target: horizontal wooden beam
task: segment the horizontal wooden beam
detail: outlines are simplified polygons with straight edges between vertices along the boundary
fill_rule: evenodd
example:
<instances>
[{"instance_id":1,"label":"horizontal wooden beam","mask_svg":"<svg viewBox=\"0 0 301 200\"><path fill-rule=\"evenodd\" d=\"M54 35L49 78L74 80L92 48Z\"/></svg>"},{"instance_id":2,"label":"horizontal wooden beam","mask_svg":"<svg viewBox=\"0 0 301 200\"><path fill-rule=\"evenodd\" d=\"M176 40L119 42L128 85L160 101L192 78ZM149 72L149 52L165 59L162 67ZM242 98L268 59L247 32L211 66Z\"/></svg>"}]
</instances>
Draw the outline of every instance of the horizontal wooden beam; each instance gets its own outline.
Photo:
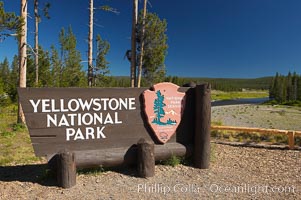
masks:
<instances>
[{"instance_id":1,"label":"horizontal wooden beam","mask_svg":"<svg viewBox=\"0 0 301 200\"><path fill-rule=\"evenodd\" d=\"M223 130L236 131L253 132L265 133L276 134L289 134L289 132L294 132L295 135L300 135L301 137L301 131L286 130L274 129L257 128L243 127L225 126L220 126L212 125L211 128L213 130Z\"/></svg>"},{"instance_id":2,"label":"horizontal wooden beam","mask_svg":"<svg viewBox=\"0 0 301 200\"><path fill-rule=\"evenodd\" d=\"M272 129L257 128L243 127L225 126L211 126L211 130L222 130L237 131L241 131L250 133L251 132L255 132L267 134L284 134L288 136L288 143L289 149L294 149L295 145L294 146L295 137L296 135L301 136L301 131L286 130Z\"/></svg>"},{"instance_id":3,"label":"horizontal wooden beam","mask_svg":"<svg viewBox=\"0 0 301 200\"><path fill-rule=\"evenodd\" d=\"M117 148L98 150L74 151L75 155L75 161L77 168L83 168L100 166L105 167L111 167L120 165L124 165L135 164L137 161L137 146L133 145L132 147L128 148ZM192 155L193 150L192 145L183 145L179 143L167 143L163 145L155 145L154 150L155 160L158 161L167 159L174 155L175 156L184 157L184 156L188 157Z\"/></svg>"}]
</instances>

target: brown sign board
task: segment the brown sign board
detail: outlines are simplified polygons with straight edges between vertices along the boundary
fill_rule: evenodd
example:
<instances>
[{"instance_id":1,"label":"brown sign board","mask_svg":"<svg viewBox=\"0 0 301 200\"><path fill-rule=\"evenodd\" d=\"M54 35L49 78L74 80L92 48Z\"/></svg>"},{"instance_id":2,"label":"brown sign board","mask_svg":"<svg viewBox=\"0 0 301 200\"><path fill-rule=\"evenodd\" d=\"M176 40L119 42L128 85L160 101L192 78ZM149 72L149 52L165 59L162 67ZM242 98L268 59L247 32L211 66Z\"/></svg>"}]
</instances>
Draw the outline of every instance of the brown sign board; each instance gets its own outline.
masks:
<instances>
[{"instance_id":1,"label":"brown sign board","mask_svg":"<svg viewBox=\"0 0 301 200\"><path fill-rule=\"evenodd\" d=\"M142 96L143 92L149 88L19 88L18 91L21 104L24 112L27 125L36 156L46 156L53 155L63 150L76 151L117 148L122 147L129 148L137 143L140 138L144 138L147 140L154 140L155 143L161 143L153 134L144 111L144 100ZM194 122L194 92L193 88L179 88L179 92L186 92L184 111L183 110L182 120L179 124L174 135L170 139L167 143L178 142L184 144L189 144L193 143Z\"/></svg>"}]
</instances>

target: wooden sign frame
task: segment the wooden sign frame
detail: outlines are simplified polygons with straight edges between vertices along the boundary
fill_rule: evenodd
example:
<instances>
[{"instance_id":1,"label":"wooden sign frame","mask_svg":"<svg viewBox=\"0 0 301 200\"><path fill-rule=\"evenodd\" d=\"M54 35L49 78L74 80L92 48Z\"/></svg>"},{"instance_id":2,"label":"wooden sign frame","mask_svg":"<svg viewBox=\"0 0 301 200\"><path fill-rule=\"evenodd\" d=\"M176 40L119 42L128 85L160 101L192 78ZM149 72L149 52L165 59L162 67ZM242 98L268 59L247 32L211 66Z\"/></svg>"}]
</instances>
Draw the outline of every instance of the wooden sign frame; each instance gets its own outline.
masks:
<instances>
[{"instance_id":1,"label":"wooden sign frame","mask_svg":"<svg viewBox=\"0 0 301 200\"><path fill-rule=\"evenodd\" d=\"M145 143L154 142L154 160L163 160L168 158L173 155L180 156L194 156L195 166L201 168L208 168L210 155L210 84L204 84L198 85L194 88L179 88L179 92L185 92L185 108L182 115L182 119L174 134L167 143L163 144L155 137L148 123L146 115L144 111L144 101L142 93L149 88L18 88L19 99L25 115L26 122L36 156L45 156L49 159L49 163L60 154L59 158L66 158L61 155L70 155L70 160L75 160L72 169L77 168L96 166L111 166L135 163L137 160L137 144L142 138ZM70 187L74 184L68 184L62 187Z\"/></svg>"}]
</instances>

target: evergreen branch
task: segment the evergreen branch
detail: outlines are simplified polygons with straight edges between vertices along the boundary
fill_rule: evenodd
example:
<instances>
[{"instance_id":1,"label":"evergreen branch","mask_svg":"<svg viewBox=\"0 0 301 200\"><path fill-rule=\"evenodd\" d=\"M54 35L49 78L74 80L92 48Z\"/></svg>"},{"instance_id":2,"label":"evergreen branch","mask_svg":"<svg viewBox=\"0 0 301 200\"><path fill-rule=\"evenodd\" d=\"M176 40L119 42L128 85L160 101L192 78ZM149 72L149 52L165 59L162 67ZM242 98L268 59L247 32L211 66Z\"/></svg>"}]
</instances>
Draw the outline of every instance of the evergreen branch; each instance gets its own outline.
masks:
<instances>
[{"instance_id":1,"label":"evergreen branch","mask_svg":"<svg viewBox=\"0 0 301 200\"><path fill-rule=\"evenodd\" d=\"M118 11L118 10L107 5L103 5L103 6L98 7L100 8L96 8L98 9L110 12L117 14L117 15L121 13Z\"/></svg>"}]
</instances>

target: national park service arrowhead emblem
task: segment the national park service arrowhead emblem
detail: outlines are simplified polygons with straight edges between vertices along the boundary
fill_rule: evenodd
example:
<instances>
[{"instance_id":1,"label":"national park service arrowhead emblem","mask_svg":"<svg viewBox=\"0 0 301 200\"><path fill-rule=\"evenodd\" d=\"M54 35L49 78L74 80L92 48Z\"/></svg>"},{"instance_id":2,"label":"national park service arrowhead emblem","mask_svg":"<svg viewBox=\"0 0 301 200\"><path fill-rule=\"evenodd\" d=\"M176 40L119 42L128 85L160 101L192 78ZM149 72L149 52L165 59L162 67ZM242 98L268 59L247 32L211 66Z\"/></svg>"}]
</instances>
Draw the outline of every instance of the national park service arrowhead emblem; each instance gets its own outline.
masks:
<instances>
[{"instance_id":1,"label":"national park service arrowhead emblem","mask_svg":"<svg viewBox=\"0 0 301 200\"><path fill-rule=\"evenodd\" d=\"M163 83L158 83L151 88L154 90L146 90L143 94L144 98L145 114L146 112L148 122L158 140L162 143L166 143L173 135L175 133L178 126L180 124L182 113L184 109L185 93L178 92L179 86L172 83L165 82Z\"/></svg>"}]
</instances>

